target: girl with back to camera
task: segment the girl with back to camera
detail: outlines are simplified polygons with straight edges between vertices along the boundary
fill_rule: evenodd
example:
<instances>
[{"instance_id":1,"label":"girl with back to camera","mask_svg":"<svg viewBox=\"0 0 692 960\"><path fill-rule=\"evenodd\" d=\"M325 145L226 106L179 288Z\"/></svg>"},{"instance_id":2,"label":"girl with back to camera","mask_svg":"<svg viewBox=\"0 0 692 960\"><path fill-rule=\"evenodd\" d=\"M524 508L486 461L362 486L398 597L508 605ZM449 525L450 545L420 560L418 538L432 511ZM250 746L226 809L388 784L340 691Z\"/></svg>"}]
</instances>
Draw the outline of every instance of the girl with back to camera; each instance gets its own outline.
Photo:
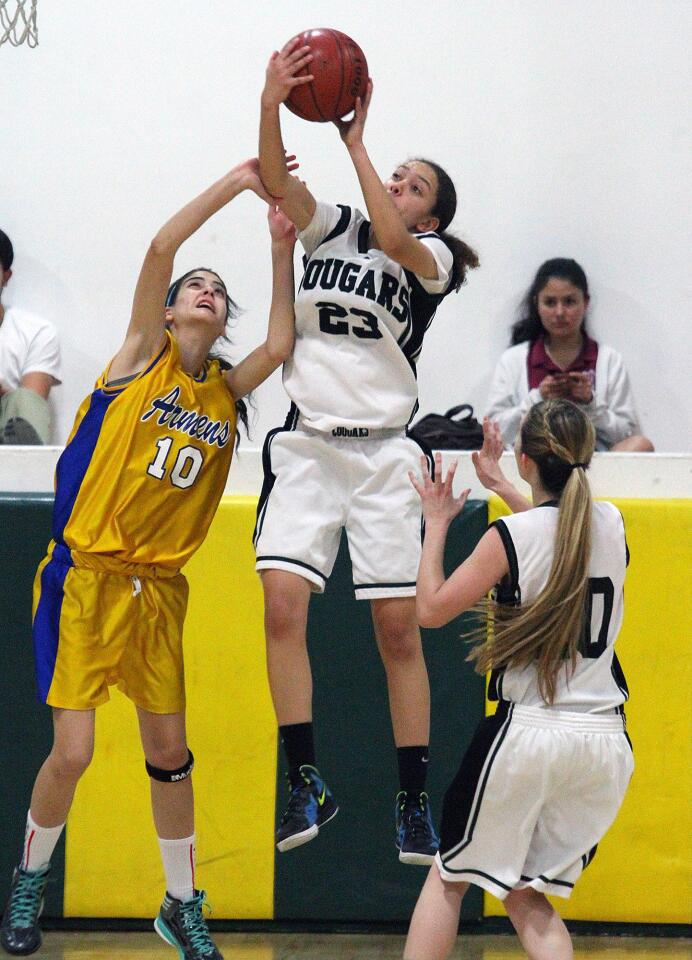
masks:
<instances>
[{"instance_id":1,"label":"girl with back to camera","mask_svg":"<svg viewBox=\"0 0 692 960\"><path fill-rule=\"evenodd\" d=\"M624 703L628 697L627 684L613 649L623 618L623 583L629 558L622 517L613 503L593 502L586 474L594 447L594 428L583 410L568 400L539 401L525 416L515 445L519 474L531 487L533 508L506 479L498 463L503 444L496 424L484 421L484 450L473 454L479 480L502 497L516 512L493 523L468 559L445 579L442 562L447 530L469 493L453 496L454 465L445 478L431 479L423 460L423 481L411 478L422 499L426 533L418 580L417 609L422 626L438 627L477 604L494 587L492 637L478 639L469 656L480 674L492 670L488 696L499 702L495 715L481 721L444 800L439 852L415 907L404 955L405 960L445 960L454 948L463 896L472 882L502 900L530 960L572 960L572 948L568 930L544 894L568 897L620 808L633 768L631 745L625 731Z\"/></svg>"},{"instance_id":2,"label":"girl with back to camera","mask_svg":"<svg viewBox=\"0 0 692 960\"><path fill-rule=\"evenodd\" d=\"M522 417L531 405L543 399L565 398L579 404L595 425L597 450L653 452L652 442L642 435L627 374L621 356L612 348L592 339L586 331L586 314L590 300L587 279L581 266L573 259L557 258L545 262L539 269L522 303L520 318L512 327L512 346L501 355L494 375L487 407L487 417L498 422L505 442L512 445L517 434Z\"/></svg>"},{"instance_id":3,"label":"girl with back to camera","mask_svg":"<svg viewBox=\"0 0 692 960\"><path fill-rule=\"evenodd\" d=\"M193 757L186 740L182 634L189 587L180 569L203 542L224 489L235 443L237 415L247 423L242 398L268 377L292 351L294 226L272 204L269 215L273 270L272 299L266 340L234 367L209 355L216 340L224 334L235 307L220 276L206 267L190 270L169 287L176 250L211 216L248 188L268 202L254 158L238 165L170 219L152 240L141 269L124 343L81 406L57 468L51 544L34 580L33 638L39 699L53 707L54 744L34 783L21 863L15 870L0 933L0 944L10 954L30 954L41 946L39 918L52 855L67 818L78 781L90 763L94 746L95 709L109 699L108 687L115 682L136 707L154 818L166 880L166 892L154 928L186 960L220 960L202 912L205 894L195 885L195 844L192 781ZM127 846L127 836L112 839Z\"/></svg>"},{"instance_id":4,"label":"girl with back to camera","mask_svg":"<svg viewBox=\"0 0 692 960\"><path fill-rule=\"evenodd\" d=\"M311 58L309 48L290 43L270 58L261 103L259 169L265 186L296 225L307 259L296 303L296 349L284 372L284 385L293 403L284 429L270 433L265 444L265 488L260 499L255 544L264 592L269 682L288 765L290 800L277 832L277 849L284 851L312 839L338 808L315 765L312 713L312 679L305 641L310 591L322 592L336 558L342 527L347 531L357 599L370 600L376 639L386 673L401 787L395 804L396 844L403 863L430 863L438 847L425 788L429 738L429 684L415 612L415 579L420 553L421 509L405 475L421 451L405 432L417 406L416 365L426 331L441 300L463 283L468 269L479 265L475 252L446 231L457 209L453 182L437 164L417 158L400 164L386 183L381 183L362 142L372 85L350 121L336 124L358 176L369 218L351 207L318 202L303 183L291 177L285 164L278 109L294 87L313 78L294 76Z\"/></svg>"}]
</instances>

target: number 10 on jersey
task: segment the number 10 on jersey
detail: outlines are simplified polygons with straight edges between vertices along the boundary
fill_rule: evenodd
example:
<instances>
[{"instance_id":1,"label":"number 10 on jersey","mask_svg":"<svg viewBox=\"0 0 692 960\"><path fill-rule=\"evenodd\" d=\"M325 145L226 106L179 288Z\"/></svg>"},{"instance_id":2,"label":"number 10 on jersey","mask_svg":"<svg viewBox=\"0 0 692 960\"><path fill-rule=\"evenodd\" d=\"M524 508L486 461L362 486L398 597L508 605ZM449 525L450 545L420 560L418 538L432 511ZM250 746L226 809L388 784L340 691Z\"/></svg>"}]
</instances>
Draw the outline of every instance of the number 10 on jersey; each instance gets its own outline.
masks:
<instances>
[{"instance_id":1,"label":"number 10 on jersey","mask_svg":"<svg viewBox=\"0 0 692 960\"><path fill-rule=\"evenodd\" d=\"M169 479L174 486L184 489L188 488L195 482L204 461L203 453L196 447L191 445L186 445L179 450L171 468ZM175 438L168 436L156 440L157 454L147 468L147 474L160 481L165 479L168 470L167 461Z\"/></svg>"}]
</instances>

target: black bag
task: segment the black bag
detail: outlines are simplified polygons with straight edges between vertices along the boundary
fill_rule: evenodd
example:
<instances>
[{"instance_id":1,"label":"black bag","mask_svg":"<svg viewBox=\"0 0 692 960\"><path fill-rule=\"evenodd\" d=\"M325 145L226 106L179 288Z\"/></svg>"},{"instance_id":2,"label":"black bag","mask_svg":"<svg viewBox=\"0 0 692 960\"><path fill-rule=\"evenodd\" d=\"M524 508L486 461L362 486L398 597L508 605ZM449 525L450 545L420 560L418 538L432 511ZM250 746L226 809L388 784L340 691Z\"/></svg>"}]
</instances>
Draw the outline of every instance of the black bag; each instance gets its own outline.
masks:
<instances>
[{"instance_id":1,"label":"black bag","mask_svg":"<svg viewBox=\"0 0 692 960\"><path fill-rule=\"evenodd\" d=\"M423 417L408 429L409 434L432 449L470 450L482 448L483 443L483 431L482 426L473 415L473 407L469 404L462 404L451 408L443 415L432 413ZM457 417L464 412L464 417Z\"/></svg>"}]
</instances>

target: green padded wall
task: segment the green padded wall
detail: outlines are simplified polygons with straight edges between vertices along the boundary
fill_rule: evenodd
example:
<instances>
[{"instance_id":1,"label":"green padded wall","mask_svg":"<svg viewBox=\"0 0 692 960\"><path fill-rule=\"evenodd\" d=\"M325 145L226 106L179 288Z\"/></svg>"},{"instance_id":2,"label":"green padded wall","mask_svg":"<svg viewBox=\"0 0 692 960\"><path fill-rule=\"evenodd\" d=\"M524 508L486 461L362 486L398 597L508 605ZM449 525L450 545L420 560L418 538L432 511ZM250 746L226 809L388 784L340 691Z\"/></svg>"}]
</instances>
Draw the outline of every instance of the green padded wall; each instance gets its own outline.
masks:
<instances>
[{"instance_id":1,"label":"green padded wall","mask_svg":"<svg viewBox=\"0 0 692 960\"><path fill-rule=\"evenodd\" d=\"M31 636L31 597L34 575L49 542L53 497L49 494L0 494L0 565L3 575L0 591L0 622L2 626L2 640L0 644L0 756L3 782L0 794L0 902L5 903L12 871L21 853L26 813L35 776L52 743L51 711L36 701ZM46 892L45 915L55 917L63 914L64 835L54 856L52 876Z\"/></svg>"},{"instance_id":2,"label":"green padded wall","mask_svg":"<svg viewBox=\"0 0 692 960\"><path fill-rule=\"evenodd\" d=\"M315 676L315 712L319 761L342 807L338 816L317 841L275 858L274 917L278 920L317 920L325 923L407 921L423 880L425 868L400 865L394 846L393 809L397 785L396 755L391 732L384 675L372 634L369 603L354 600L349 559L344 539L336 567L325 594L312 600L309 625L309 641ZM0 670L0 708L2 719L1 763L6 774L0 802L0 899L6 897L11 871L18 858L33 779L51 744L50 711L36 702L31 645L31 584L50 537L51 495L0 495L0 555L6 575L0 587L0 613L4 625ZM443 792L483 710L484 684L466 665L459 621L442 630L423 632L432 690L431 766L428 784L435 816L439 817ZM487 525L487 505L482 501L468 504L451 532L445 561L451 570L471 551ZM53 882L48 887L45 917L63 916L64 848L62 840L54 858ZM465 900L464 918L479 918L482 914L481 893L473 888ZM281 754L277 769L279 813L287 799Z\"/></svg>"},{"instance_id":3,"label":"green padded wall","mask_svg":"<svg viewBox=\"0 0 692 960\"><path fill-rule=\"evenodd\" d=\"M344 535L335 568L324 594L312 597L309 619L309 645L315 685L314 714L318 766L333 790L341 809L336 819L326 826L317 840L275 857L275 918L279 920L408 921L426 873L426 868L399 864L394 844L394 800L398 787L396 757L389 716L385 675L374 640L369 603L354 599L348 549ZM431 756L428 786L436 822L439 817L444 789L456 772L460 758L484 710L484 681L464 662L465 648L460 638L463 617L441 630L423 631L424 648L430 676L432 700ZM450 571L470 553L487 527L487 505L483 500L468 503L450 532L445 561ZM464 901L464 919L480 918L483 910L480 889L472 887ZM280 749L277 791L277 818L281 813L287 800L283 753Z\"/></svg>"}]
</instances>

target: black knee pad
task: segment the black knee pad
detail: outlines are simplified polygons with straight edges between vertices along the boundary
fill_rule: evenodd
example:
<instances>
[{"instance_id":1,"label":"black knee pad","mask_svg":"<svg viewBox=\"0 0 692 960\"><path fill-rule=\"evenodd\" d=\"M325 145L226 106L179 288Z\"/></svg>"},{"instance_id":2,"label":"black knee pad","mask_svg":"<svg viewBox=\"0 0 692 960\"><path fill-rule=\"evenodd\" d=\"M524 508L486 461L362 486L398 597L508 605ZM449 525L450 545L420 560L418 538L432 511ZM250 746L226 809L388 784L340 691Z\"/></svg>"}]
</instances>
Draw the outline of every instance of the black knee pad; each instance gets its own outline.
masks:
<instances>
[{"instance_id":1,"label":"black knee pad","mask_svg":"<svg viewBox=\"0 0 692 960\"><path fill-rule=\"evenodd\" d=\"M171 770L167 770L153 766L145 758L145 765L148 775L159 782L172 783L184 780L188 778L192 772L194 765L194 758L192 753L188 748L188 758L185 764L177 769Z\"/></svg>"}]
</instances>

